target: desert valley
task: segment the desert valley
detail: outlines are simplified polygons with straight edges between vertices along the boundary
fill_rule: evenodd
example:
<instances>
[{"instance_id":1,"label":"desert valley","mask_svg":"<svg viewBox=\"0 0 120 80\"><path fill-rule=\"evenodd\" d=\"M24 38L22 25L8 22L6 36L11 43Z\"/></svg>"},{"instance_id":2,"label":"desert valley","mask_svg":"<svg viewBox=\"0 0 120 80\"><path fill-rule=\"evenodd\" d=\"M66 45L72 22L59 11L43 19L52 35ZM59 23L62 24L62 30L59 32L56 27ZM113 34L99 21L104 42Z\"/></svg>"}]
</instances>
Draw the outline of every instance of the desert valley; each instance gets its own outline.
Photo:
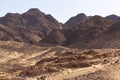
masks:
<instances>
[{"instance_id":1,"label":"desert valley","mask_svg":"<svg viewBox=\"0 0 120 80\"><path fill-rule=\"evenodd\" d=\"M85 15L87 14L81 13L79 14L70 18L67 22L63 23L61 23L55 19L52 15L43 13L43 12L36 8L33 8L21 14L17 13L8 13L4 16L0 18L0 80L120 80L120 17L116 15L109 15L105 17L99 16L100 15L90 16Z\"/></svg>"}]
</instances>

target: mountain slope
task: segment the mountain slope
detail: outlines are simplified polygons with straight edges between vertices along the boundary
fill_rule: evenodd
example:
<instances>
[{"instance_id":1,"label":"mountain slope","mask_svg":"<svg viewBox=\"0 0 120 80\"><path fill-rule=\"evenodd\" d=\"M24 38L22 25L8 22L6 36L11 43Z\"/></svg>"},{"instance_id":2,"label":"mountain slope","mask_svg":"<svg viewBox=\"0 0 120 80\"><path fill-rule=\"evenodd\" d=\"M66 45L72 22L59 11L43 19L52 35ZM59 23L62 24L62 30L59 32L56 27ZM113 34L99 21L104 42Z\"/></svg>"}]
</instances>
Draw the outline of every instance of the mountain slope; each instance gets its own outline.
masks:
<instances>
[{"instance_id":1,"label":"mountain slope","mask_svg":"<svg viewBox=\"0 0 120 80\"><path fill-rule=\"evenodd\" d=\"M12 27L28 27L29 30L29 26L30 27L34 29L34 27L39 27L40 29L39 30L46 35L47 34L53 30L54 29L59 29L60 27L60 25L58 21L54 19L51 15L47 15L40 11L39 10L39 9L34 8L32 9L31 9L26 12L22 14L14 13L9 13L4 16L5 17L0 18L0 23L7 26Z\"/></svg>"},{"instance_id":2,"label":"mountain slope","mask_svg":"<svg viewBox=\"0 0 120 80\"><path fill-rule=\"evenodd\" d=\"M75 16L70 18L63 26L64 29L68 29L73 28L77 25L87 20L88 18L84 13L80 13L82 14L79 14Z\"/></svg>"},{"instance_id":3,"label":"mountain slope","mask_svg":"<svg viewBox=\"0 0 120 80\"><path fill-rule=\"evenodd\" d=\"M41 41L41 38L37 35L33 34L33 32L30 32L32 31L25 29L27 28L20 27L16 28L12 28L7 26L5 26L1 24L0 25L0 40L5 41L16 41L23 42L27 43L32 44L39 42L40 39Z\"/></svg>"},{"instance_id":4,"label":"mountain slope","mask_svg":"<svg viewBox=\"0 0 120 80\"><path fill-rule=\"evenodd\" d=\"M116 22L120 20L120 17L114 14L111 15L107 16L106 17L106 18L112 20L114 22Z\"/></svg>"},{"instance_id":5,"label":"mountain slope","mask_svg":"<svg viewBox=\"0 0 120 80\"><path fill-rule=\"evenodd\" d=\"M0 24L4 25L4 27L6 26L8 27L4 30L7 30L8 28L12 31L10 32L9 31L8 29L8 33L10 33L11 33L11 36L14 36L10 38L6 37L6 36L10 35L8 34L2 36L8 38L5 40L12 40L19 41L32 44L36 44L43 38L48 35L51 31L55 29L59 29L61 28L61 24L49 14L47 15L40 11L39 9L33 8L22 14L14 13L9 13L5 15L6 16L0 18ZM1 40L4 38L0 39Z\"/></svg>"},{"instance_id":6,"label":"mountain slope","mask_svg":"<svg viewBox=\"0 0 120 80\"><path fill-rule=\"evenodd\" d=\"M120 48L120 22L117 23L113 24L108 30L99 37L98 38L94 40L94 43L93 41L90 43L88 44L92 46L89 46L89 48Z\"/></svg>"},{"instance_id":7,"label":"mountain slope","mask_svg":"<svg viewBox=\"0 0 120 80\"><path fill-rule=\"evenodd\" d=\"M59 45L64 45L66 41L66 38L63 30L59 29L55 29L57 30L54 30L47 36L40 41L40 43L50 44Z\"/></svg>"},{"instance_id":8,"label":"mountain slope","mask_svg":"<svg viewBox=\"0 0 120 80\"><path fill-rule=\"evenodd\" d=\"M99 16L94 16L85 21L73 27L75 28L72 28L72 27L68 29L56 30L55 30L47 36L41 41L39 42L43 43L42 42L50 44L54 44L67 46L70 45L71 47L77 44L77 45L82 47L82 44L83 46L86 42L87 43L92 40L99 36L107 30L112 23L112 21L103 17Z\"/></svg>"},{"instance_id":9,"label":"mountain slope","mask_svg":"<svg viewBox=\"0 0 120 80\"><path fill-rule=\"evenodd\" d=\"M69 36L74 36L75 34L79 35L76 37L71 39L74 39L74 41L72 42L73 43L68 46L71 47L77 47L82 48L83 47L84 49L85 45L83 44L86 44L93 40L104 33L112 24L112 21L103 17L97 16L95 16L91 18L86 21L85 22L85 23L78 25L78 29L77 29L72 33L73 34Z\"/></svg>"}]
</instances>

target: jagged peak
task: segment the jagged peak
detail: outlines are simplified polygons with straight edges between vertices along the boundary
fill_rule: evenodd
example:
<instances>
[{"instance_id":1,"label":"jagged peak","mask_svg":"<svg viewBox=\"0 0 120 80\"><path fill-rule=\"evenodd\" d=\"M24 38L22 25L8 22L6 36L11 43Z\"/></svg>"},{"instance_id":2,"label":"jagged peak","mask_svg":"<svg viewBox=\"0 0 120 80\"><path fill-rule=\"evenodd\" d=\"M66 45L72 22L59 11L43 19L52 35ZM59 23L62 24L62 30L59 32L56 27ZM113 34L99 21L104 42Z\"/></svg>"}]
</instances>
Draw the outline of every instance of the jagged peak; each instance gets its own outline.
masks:
<instances>
[{"instance_id":1,"label":"jagged peak","mask_svg":"<svg viewBox=\"0 0 120 80\"><path fill-rule=\"evenodd\" d=\"M37 8L32 8L30 9L25 13L23 14L28 14L37 15L42 15L42 16L46 15Z\"/></svg>"}]
</instances>

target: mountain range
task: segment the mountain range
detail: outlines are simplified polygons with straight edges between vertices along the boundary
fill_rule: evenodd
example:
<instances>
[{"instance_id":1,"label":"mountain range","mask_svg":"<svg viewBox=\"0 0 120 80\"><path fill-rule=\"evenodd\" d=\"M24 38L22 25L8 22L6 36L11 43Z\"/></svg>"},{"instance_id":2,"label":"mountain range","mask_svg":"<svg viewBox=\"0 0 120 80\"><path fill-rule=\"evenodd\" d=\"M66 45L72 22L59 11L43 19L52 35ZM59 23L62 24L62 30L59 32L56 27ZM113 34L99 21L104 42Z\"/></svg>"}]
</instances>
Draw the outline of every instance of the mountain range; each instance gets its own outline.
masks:
<instances>
[{"instance_id":1,"label":"mountain range","mask_svg":"<svg viewBox=\"0 0 120 80\"><path fill-rule=\"evenodd\" d=\"M114 14L104 17L98 15L92 16L88 16L83 13L82 13L70 18L70 19L63 24L58 21L53 17L49 14L46 14L42 12L38 9L37 8L33 8L22 14L16 13L7 13L4 17L0 17L0 40L5 41L12 41L23 42L28 44L41 45L59 45L67 47L76 48L82 48L80 49L89 48L120 48L119 44L120 44L119 36L120 34L119 30L120 22L120 17Z\"/></svg>"}]
</instances>

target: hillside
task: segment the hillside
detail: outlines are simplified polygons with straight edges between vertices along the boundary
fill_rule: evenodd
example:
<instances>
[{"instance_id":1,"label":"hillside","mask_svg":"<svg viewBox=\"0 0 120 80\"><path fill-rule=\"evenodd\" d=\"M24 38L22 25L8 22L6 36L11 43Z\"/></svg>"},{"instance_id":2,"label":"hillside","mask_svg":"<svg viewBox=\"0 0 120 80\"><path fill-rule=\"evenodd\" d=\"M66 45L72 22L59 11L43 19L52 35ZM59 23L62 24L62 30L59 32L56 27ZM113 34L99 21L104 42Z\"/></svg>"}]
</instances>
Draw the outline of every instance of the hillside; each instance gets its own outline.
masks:
<instances>
[{"instance_id":1,"label":"hillside","mask_svg":"<svg viewBox=\"0 0 120 80\"><path fill-rule=\"evenodd\" d=\"M113 22L110 20L100 16L94 16L85 21L77 25L74 25L74 28L68 28L60 30L55 30L52 32L50 34L40 41L42 44L42 42L50 44L54 44L66 46L71 47L75 47L76 49L78 44L79 45L80 45L79 47L83 48L81 47L85 45L83 44L86 44L91 41L93 40L104 33L112 24ZM74 46L75 44L76 46Z\"/></svg>"},{"instance_id":2,"label":"hillside","mask_svg":"<svg viewBox=\"0 0 120 80\"><path fill-rule=\"evenodd\" d=\"M51 31L55 29L60 29L61 26L61 24L49 14L46 15L45 13L41 12L39 9L33 8L33 9L31 9L26 12L22 14L18 14L18 13L9 13L4 16L5 16L0 18L0 24L4 25L4 26L7 26L6 30L8 31L8 33L10 33L10 34L2 35L3 37L6 37L7 39L5 39L9 41L9 40L20 41L20 42L24 42L29 44L38 44L39 41L43 38L48 35ZM14 37L8 38L5 36L10 35ZM11 29L11 31L9 32L9 30L7 30L7 28ZM11 33L11 32L13 32ZM13 34L13 33L15 33ZM1 29L2 30L2 29ZM2 39L1 40L2 40Z\"/></svg>"},{"instance_id":3,"label":"hillside","mask_svg":"<svg viewBox=\"0 0 120 80\"><path fill-rule=\"evenodd\" d=\"M64 29L68 29L73 28L79 24L87 20L89 17L88 17L83 13L81 13L77 15L73 17L72 17L65 23L64 23L63 27Z\"/></svg>"},{"instance_id":4,"label":"hillside","mask_svg":"<svg viewBox=\"0 0 120 80\"><path fill-rule=\"evenodd\" d=\"M120 48L119 43L120 45L120 36L119 38L120 34L120 22L113 24L108 30L96 39L95 38L94 42L90 42L88 45L92 45L88 47L90 48L113 48L111 49L115 48L114 49Z\"/></svg>"}]
</instances>

